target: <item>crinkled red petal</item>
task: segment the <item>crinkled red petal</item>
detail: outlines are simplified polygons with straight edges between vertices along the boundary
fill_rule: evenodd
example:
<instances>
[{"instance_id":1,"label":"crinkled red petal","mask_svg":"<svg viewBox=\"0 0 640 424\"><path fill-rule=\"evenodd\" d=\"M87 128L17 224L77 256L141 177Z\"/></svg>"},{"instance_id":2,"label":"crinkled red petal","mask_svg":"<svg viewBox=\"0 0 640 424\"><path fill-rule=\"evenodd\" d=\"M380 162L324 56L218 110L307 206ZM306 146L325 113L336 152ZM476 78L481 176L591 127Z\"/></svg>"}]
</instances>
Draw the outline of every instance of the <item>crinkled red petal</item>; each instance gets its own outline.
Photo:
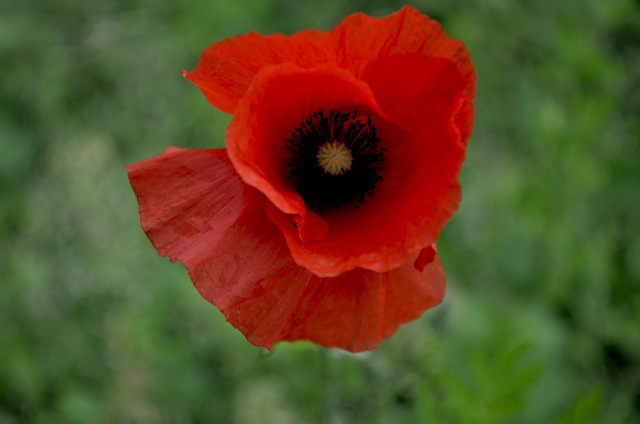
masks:
<instances>
[{"instance_id":1,"label":"crinkled red petal","mask_svg":"<svg viewBox=\"0 0 640 424\"><path fill-rule=\"evenodd\" d=\"M267 66L284 63L292 63L305 68L332 61L332 51L327 33L313 30L308 30L289 36L278 34L263 36L254 32L224 40L213 44L204 51L195 70L183 73L184 77L194 82L212 104L223 111L232 113L238 101L242 98L257 72Z\"/></svg>"},{"instance_id":2,"label":"crinkled red petal","mask_svg":"<svg viewBox=\"0 0 640 424\"><path fill-rule=\"evenodd\" d=\"M228 160L225 149L189 150L169 148L163 154L131 165L127 167L130 182L138 200L141 226L160 255L170 257L172 261L179 260L188 267L198 263L202 252L209 254L223 253L214 248L237 221L244 210L250 207L249 193L236 175L235 171Z\"/></svg>"},{"instance_id":3,"label":"crinkled red petal","mask_svg":"<svg viewBox=\"0 0 640 424\"><path fill-rule=\"evenodd\" d=\"M475 70L470 60L470 56L465 46L461 41L453 39L445 33L440 24L421 13L414 7L407 5L398 12L383 18L375 18L362 13L355 13L345 18L342 23L333 29L331 34L336 53L336 63L341 67L349 70L359 77L371 62L389 55L398 54L417 53L423 56L435 57L449 59L455 63L467 82L465 89L465 97L471 101L475 96Z\"/></svg>"},{"instance_id":4,"label":"crinkled red petal","mask_svg":"<svg viewBox=\"0 0 640 424\"><path fill-rule=\"evenodd\" d=\"M289 326L280 336L285 340L307 339L328 347L337 346L354 352L376 348L381 340L390 336L395 332L400 324L418 318L426 309L436 306L442 301L445 291L445 277L438 258L434 257L421 273L413 267L412 261L396 269L383 273L378 273L361 269L355 269L333 278L322 278L313 276L299 299L293 314L288 318Z\"/></svg>"},{"instance_id":5,"label":"crinkled red petal","mask_svg":"<svg viewBox=\"0 0 640 424\"><path fill-rule=\"evenodd\" d=\"M333 346L355 351L375 348L382 339L394 333L400 324L415 319L425 310L438 304L444 296L444 276L437 257L432 253L425 254L423 273L413 266L419 257L399 268L382 274L364 270L354 270L335 278L319 278L294 262L279 230L272 224L263 211L265 200L260 193L242 183L222 150L192 150L170 149L161 155L128 167L130 181L139 202L142 227L160 254L182 262L200 293L221 310L230 323L242 331L251 343L269 348L277 341L306 339L325 346Z\"/></svg>"},{"instance_id":6,"label":"crinkled red petal","mask_svg":"<svg viewBox=\"0 0 640 424\"><path fill-rule=\"evenodd\" d=\"M330 32L310 30L287 36L279 34L264 36L253 32L214 43L204 51L195 70L191 72L185 72L184 76L194 82L213 105L226 112L232 113L238 102L244 95L256 74L265 67L285 63L291 63L304 68L309 68L323 64L334 64L353 73L356 77L360 76L369 63L384 56L400 53L418 53L422 55L450 59L456 63L461 74L467 76L468 84L465 90L465 97L471 102L475 96L475 73L467 50L462 42L451 38L445 33L439 23L422 14L412 6L405 6L399 12L383 18L370 17L362 13L350 15Z\"/></svg>"}]
</instances>

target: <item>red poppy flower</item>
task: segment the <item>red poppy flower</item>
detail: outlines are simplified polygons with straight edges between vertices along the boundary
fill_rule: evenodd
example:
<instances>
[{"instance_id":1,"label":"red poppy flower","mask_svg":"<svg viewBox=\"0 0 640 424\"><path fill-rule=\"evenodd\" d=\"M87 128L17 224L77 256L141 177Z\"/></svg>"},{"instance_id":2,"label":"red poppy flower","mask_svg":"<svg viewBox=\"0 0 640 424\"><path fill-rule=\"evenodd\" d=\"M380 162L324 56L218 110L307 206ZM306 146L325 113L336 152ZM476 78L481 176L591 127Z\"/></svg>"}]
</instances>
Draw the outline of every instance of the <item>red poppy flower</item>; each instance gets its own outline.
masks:
<instances>
[{"instance_id":1,"label":"red poppy flower","mask_svg":"<svg viewBox=\"0 0 640 424\"><path fill-rule=\"evenodd\" d=\"M443 299L445 278L434 247L439 234L460 203L460 187L457 180L474 117L475 73L464 44L447 36L437 23L408 5L394 15L379 19L356 13L329 32L310 30L287 36L250 33L213 44L204 51L196 69L183 75L197 85L213 106L234 115L226 133L227 149L189 150L171 148L159 156L128 166L129 179L139 202L142 227L160 255L182 262L201 295L220 309L230 323L244 333L251 343L269 348L277 341L304 339L353 351L372 349L395 332L400 324L414 319Z\"/></svg>"}]
</instances>

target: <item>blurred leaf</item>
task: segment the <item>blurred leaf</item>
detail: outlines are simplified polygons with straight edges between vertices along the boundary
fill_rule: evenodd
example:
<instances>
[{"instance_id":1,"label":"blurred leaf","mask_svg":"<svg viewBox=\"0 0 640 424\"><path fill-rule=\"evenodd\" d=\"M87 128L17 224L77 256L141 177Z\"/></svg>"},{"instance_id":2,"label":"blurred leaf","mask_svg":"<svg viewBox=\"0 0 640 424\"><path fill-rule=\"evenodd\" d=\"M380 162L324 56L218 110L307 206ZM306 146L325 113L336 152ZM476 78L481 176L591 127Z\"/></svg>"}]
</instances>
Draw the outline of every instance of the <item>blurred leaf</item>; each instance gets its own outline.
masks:
<instances>
[{"instance_id":1,"label":"blurred leaf","mask_svg":"<svg viewBox=\"0 0 640 424\"><path fill-rule=\"evenodd\" d=\"M601 388L595 388L581 395L570 408L558 419L558 424L579 424L598 423L603 422L601 416L602 406L602 400L603 394Z\"/></svg>"}]
</instances>

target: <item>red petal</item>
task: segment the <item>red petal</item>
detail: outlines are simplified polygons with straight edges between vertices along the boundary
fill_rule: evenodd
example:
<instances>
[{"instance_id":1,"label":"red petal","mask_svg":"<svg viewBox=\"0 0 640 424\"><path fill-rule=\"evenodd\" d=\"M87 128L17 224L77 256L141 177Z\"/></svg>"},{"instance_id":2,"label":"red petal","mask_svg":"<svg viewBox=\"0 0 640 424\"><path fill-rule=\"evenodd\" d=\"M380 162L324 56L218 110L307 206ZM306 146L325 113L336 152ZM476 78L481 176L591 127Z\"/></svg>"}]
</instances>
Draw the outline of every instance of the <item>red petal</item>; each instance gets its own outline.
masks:
<instances>
[{"instance_id":1,"label":"red petal","mask_svg":"<svg viewBox=\"0 0 640 424\"><path fill-rule=\"evenodd\" d=\"M292 63L304 68L309 68L323 64L335 64L359 77L370 62L387 55L399 53L418 53L425 56L441 57L454 61L463 75L470 75L469 83L465 91L466 98L471 101L475 96L475 73L467 51L463 43L448 36L438 23L411 6L406 6L398 12L383 18L375 18L359 13L349 16L329 33L312 30L304 31L288 36L278 34L265 36L252 32L213 44L204 51L195 70L191 72L183 72L183 76L193 81L213 105L226 112L232 113L238 102L244 95L256 74L265 67L285 63Z\"/></svg>"},{"instance_id":2,"label":"red petal","mask_svg":"<svg viewBox=\"0 0 640 424\"><path fill-rule=\"evenodd\" d=\"M162 256L169 256L173 262L178 259L186 265L197 262L201 253L209 250L219 242L229 228L233 226L249 202L245 187L240 180L228 160L224 149L197 150L187 150L171 148L159 156L127 166L131 185L138 199L142 227L154 246Z\"/></svg>"},{"instance_id":3,"label":"red petal","mask_svg":"<svg viewBox=\"0 0 640 424\"><path fill-rule=\"evenodd\" d=\"M429 120L433 125L450 123L451 118L455 115L454 125L459 133L459 142L465 145L470 135L474 119L474 109L472 101L469 97L469 86L475 87L475 74L460 74L454 61L442 58L424 56L415 54L398 54L382 57L370 63L363 72L362 79L367 82L376 96L376 100L387 115L411 128L424 127L429 124L425 119ZM457 97L461 97L458 109L452 114L447 104Z\"/></svg>"},{"instance_id":4,"label":"red petal","mask_svg":"<svg viewBox=\"0 0 640 424\"><path fill-rule=\"evenodd\" d=\"M469 54L465 46L461 41L453 39L446 34L439 23L422 14L416 8L406 5L399 12L383 18L373 18L362 13L358 13L348 16L340 25L333 29L332 34L333 42L336 46L336 59L338 65L353 72L356 76L360 76L368 64L379 58L394 54L415 53L427 56L449 59L456 63L461 74L469 77L465 96L471 101L475 96L475 71L471 63Z\"/></svg>"},{"instance_id":5,"label":"red petal","mask_svg":"<svg viewBox=\"0 0 640 424\"><path fill-rule=\"evenodd\" d=\"M182 74L187 78L194 82L212 104L225 112L232 113L237 103L244 95L256 73L266 66L284 63L293 63L305 68L332 61L331 56L332 50L329 45L327 33L313 30L308 30L288 37L278 34L265 36L252 32L245 35L235 37L213 44L203 52L197 67L194 71Z\"/></svg>"},{"instance_id":6,"label":"red petal","mask_svg":"<svg viewBox=\"0 0 640 424\"><path fill-rule=\"evenodd\" d=\"M265 199L260 193L243 184L228 159L225 150L184 150L173 148L159 156L129 166L128 171L131 184L138 199L142 227L160 254L182 262L202 296L218 307L232 324L240 329L253 343L270 347L277 339L282 327L287 325L285 318L291 314L295 304L286 299L298 299L310 278L310 273L294 263L280 233L267 218L263 210ZM275 293L285 299L261 302Z\"/></svg>"},{"instance_id":7,"label":"red petal","mask_svg":"<svg viewBox=\"0 0 640 424\"><path fill-rule=\"evenodd\" d=\"M339 347L353 352L374 349L380 341L394 334L400 324L416 319L426 310L439 304L443 300L445 289L445 277L437 257L426 267L425 272L419 272L410 264L382 274L360 269L351 271L334 278L318 278L304 269L282 259L274 264L264 261L262 256L258 266L251 267L253 278L259 278L260 283L250 295L237 296L234 301L221 304L218 299L223 294L221 280L213 280L208 268L218 266L214 263L206 263L190 274L204 297L219 307L230 323L243 332L251 343L269 348L279 341L308 340L326 347ZM270 245L270 252L286 252L286 246L282 241ZM243 236L253 238L252 231L264 231L256 224ZM273 241L279 240L274 232Z\"/></svg>"},{"instance_id":8,"label":"red petal","mask_svg":"<svg viewBox=\"0 0 640 424\"><path fill-rule=\"evenodd\" d=\"M347 272L335 278L325 278L313 277L299 300L294 314L288 318L289 326L281 337L285 340L307 339L327 347L336 346L352 351L368 350L377 347L381 340L390 336L395 332L400 324L416 319L427 309L435 306L443 300L445 289L445 277L437 257L427 266L424 272L417 271L410 263L394 270L384 273L380 273L359 269Z\"/></svg>"},{"instance_id":9,"label":"red petal","mask_svg":"<svg viewBox=\"0 0 640 424\"><path fill-rule=\"evenodd\" d=\"M294 265L286 249L271 247L273 237L283 238L267 219L255 220L255 216L264 216L263 208L266 200L260 193L243 184L228 159L224 149L206 150L185 150L172 148L159 156L128 166L130 182L138 199L142 227L160 255L170 257L172 261L179 260L185 266L201 294L221 309L226 308L240 297L250 297L278 279L283 281L305 272ZM287 273L287 267L294 269ZM201 284L202 279L208 283Z\"/></svg>"},{"instance_id":10,"label":"red petal","mask_svg":"<svg viewBox=\"0 0 640 424\"><path fill-rule=\"evenodd\" d=\"M200 293L222 311L230 323L242 331L253 344L270 348L276 341L305 339L327 346L334 346L356 351L375 348L383 338L392 335L400 324L415 319L426 309L439 303L444 295L444 275L437 258L421 273L409 264L384 274L357 269L335 278L319 278L294 263L281 234L263 212L264 197L243 184L235 173L223 150L192 150L170 149L162 155L127 167L130 180L139 202L142 226L159 253L182 261Z\"/></svg>"}]
</instances>

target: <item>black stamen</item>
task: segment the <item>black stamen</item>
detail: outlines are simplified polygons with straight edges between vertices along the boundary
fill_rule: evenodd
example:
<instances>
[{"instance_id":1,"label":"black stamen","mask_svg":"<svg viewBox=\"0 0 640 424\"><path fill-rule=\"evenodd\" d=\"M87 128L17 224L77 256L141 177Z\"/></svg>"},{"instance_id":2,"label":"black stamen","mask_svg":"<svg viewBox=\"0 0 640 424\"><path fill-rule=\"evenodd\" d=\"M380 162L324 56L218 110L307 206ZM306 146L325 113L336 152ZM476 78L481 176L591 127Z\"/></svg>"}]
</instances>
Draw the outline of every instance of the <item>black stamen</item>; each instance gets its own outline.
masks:
<instances>
[{"instance_id":1,"label":"black stamen","mask_svg":"<svg viewBox=\"0 0 640 424\"><path fill-rule=\"evenodd\" d=\"M377 183L383 179L380 173L384 168L380 165L385 161L384 149L379 146L380 140L377 136L377 130L370 116L359 116L357 109L350 113L343 113L333 109L326 117L324 111L317 111L292 131L290 138L286 140L286 148L292 154L286 161L289 171L288 180L304 200L308 207L316 210L339 206L345 203L350 203L356 208L369 196L373 195ZM341 143L349 150L352 158L351 168L338 175L331 174L319 163L318 154L321 147L330 142Z\"/></svg>"}]
</instances>

